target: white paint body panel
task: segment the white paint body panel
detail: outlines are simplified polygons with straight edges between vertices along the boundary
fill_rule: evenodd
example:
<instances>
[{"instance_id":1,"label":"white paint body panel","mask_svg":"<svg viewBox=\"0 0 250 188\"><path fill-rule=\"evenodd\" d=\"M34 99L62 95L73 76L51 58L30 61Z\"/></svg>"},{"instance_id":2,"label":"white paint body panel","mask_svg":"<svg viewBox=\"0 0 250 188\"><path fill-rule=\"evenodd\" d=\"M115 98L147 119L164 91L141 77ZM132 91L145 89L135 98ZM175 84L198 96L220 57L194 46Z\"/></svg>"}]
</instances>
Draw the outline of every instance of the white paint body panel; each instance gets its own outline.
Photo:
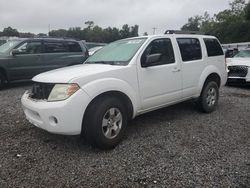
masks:
<instances>
[{"instance_id":1,"label":"white paint body panel","mask_svg":"<svg viewBox=\"0 0 250 188\"><path fill-rule=\"evenodd\" d=\"M227 77L224 60L224 56L208 58L206 52L205 45L202 39L204 37L209 38L209 36L189 35L162 35L160 36L148 36L146 41L133 57L127 66L120 66L97 64L85 64L64 68L43 73L33 78L33 81L47 83L77 83L81 89L75 94L64 101L54 102L38 101L34 101L29 98L27 93L23 94L22 101L24 111L28 120L33 124L41 128L53 133L72 135L80 134L82 126L82 120L86 109L88 105L94 98L103 93L110 91L118 91L128 96L132 103L133 107L133 117L146 112L183 101L189 99L194 98L199 96L207 76L212 73L217 73L221 79L221 85L225 84ZM161 38L169 38L172 42L175 55L175 63L171 64L145 68L141 68L140 60L144 50L152 40ZM178 37L193 37L199 39L202 47L202 59L197 61L183 62L182 61L178 45L176 41ZM55 116L58 120L60 126L53 126L49 120L50 116ZM39 113L39 118L33 116Z\"/></svg>"}]
</instances>

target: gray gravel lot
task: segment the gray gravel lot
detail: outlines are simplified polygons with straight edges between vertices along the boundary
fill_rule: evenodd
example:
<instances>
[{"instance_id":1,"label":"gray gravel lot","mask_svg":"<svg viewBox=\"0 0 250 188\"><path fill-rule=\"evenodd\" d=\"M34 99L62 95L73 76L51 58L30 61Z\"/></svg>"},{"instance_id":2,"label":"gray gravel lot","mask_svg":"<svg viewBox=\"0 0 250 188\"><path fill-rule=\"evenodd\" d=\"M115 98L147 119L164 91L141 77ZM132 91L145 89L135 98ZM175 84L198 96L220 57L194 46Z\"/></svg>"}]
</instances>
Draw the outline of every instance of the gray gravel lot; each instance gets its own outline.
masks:
<instances>
[{"instance_id":1,"label":"gray gravel lot","mask_svg":"<svg viewBox=\"0 0 250 188\"><path fill-rule=\"evenodd\" d=\"M110 151L102 151L92 148L77 136L72 137L55 135L46 132L35 127L26 121L21 108L20 99L25 90L29 88L30 84L16 84L0 92L0 187L119 187L246 187L250 187L250 87L222 87L218 110L211 114L205 114L198 112L192 102L187 102L150 113L141 116L130 122L125 139L118 147Z\"/></svg>"}]
</instances>

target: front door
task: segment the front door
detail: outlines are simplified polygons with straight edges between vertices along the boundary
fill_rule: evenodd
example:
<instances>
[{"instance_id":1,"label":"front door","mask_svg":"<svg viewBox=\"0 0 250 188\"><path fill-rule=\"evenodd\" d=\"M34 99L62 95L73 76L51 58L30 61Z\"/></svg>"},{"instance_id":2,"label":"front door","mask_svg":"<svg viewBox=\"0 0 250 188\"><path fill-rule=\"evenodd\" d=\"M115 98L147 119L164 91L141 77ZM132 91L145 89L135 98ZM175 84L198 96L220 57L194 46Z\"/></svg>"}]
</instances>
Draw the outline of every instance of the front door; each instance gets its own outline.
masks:
<instances>
[{"instance_id":1,"label":"front door","mask_svg":"<svg viewBox=\"0 0 250 188\"><path fill-rule=\"evenodd\" d=\"M30 79L34 76L40 73L40 71L43 66L43 62L41 61L42 45L41 41L26 41L22 43L16 48L19 52L13 56L11 57L10 62L8 66L10 77L11 80Z\"/></svg>"},{"instance_id":2,"label":"front door","mask_svg":"<svg viewBox=\"0 0 250 188\"><path fill-rule=\"evenodd\" d=\"M138 69L138 73L140 92L141 98L142 110L148 110L166 105L172 103L181 99L182 95L182 76L180 64L175 56L171 39L169 38L163 38L159 39L155 39L148 45L146 49L142 55L139 63L137 63ZM153 54L161 54L159 61L154 63L147 67L142 66L145 62L148 56Z\"/></svg>"}]
</instances>

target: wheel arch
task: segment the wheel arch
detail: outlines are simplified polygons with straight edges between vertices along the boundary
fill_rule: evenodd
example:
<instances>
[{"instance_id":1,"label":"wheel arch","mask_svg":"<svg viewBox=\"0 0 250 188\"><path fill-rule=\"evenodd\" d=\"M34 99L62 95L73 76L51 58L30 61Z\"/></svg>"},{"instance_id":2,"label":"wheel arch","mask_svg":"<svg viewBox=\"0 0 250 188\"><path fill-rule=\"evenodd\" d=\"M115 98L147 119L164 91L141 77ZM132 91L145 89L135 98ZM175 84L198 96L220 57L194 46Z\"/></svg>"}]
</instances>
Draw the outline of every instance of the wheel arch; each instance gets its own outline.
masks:
<instances>
[{"instance_id":1,"label":"wheel arch","mask_svg":"<svg viewBox=\"0 0 250 188\"><path fill-rule=\"evenodd\" d=\"M197 96L199 96L202 91L203 88L205 84L209 81L215 81L218 85L218 87L220 87L222 82L222 79L220 75L221 75L220 72L217 67L213 66L210 66L206 68L203 72L200 78L199 83L198 89L197 92Z\"/></svg>"},{"instance_id":2,"label":"wheel arch","mask_svg":"<svg viewBox=\"0 0 250 188\"><path fill-rule=\"evenodd\" d=\"M87 112L91 105L95 103L95 101L99 100L100 98L111 97L115 97L119 99L125 106L128 114L128 119L132 119L134 116L134 108L131 99L124 93L120 91L113 90L111 91L107 91L96 96L91 100L87 106L85 111L83 115L82 124L82 132L84 129L84 125L86 121L86 116Z\"/></svg>"}]
</instances>

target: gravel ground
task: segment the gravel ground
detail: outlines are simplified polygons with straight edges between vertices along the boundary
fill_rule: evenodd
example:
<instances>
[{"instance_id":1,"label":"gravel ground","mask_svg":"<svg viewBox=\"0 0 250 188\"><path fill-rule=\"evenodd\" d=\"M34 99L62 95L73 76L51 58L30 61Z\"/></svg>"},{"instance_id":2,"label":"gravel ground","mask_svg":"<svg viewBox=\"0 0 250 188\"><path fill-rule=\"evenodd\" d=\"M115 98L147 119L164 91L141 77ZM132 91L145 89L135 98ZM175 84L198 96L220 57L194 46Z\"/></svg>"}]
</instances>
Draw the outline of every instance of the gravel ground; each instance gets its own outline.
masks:
<instances>
[{"instance_id":1,"label":"gravel ground","mask_svg":"<svg viewBox=\"0 0 250 188\"><path fill-rule=\"evenodd\" d=\"M119 187L246 187L250 187L250 87L222 87L218 110L211 114L203 114L198 112L192 102L187 102L150 113L141 116L130 122L126 136L123 142L112 151L102 151L92 148L77 136L70 137L50 134L33 126L26 121L21 108L20 99L25 90L29 88L29 84L15 85L0 92L0 187Z\"/></svg>"}]
</instances>

